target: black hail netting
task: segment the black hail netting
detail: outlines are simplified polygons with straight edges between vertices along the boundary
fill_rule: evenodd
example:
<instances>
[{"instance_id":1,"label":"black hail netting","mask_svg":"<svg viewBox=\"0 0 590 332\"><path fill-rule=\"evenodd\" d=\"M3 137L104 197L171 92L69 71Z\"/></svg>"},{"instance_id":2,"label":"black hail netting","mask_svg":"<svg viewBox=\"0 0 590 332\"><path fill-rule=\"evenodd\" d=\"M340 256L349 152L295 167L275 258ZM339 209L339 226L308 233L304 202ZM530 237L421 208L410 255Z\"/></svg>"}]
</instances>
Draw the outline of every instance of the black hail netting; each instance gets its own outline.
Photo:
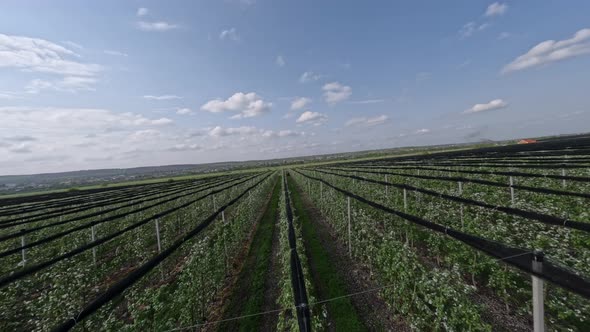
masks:
<instances>
[{"instance_id":1,"label":"black hail netting","mask_svg":"<svg viewBox=\"0 0 590 332\"><path fill-rule=\"evenodd\" d=\"M174 207L158 213L150 217L145 218L138 222L126 227L121 230L98 239L83 246L77 248L59 256L53 257L52 259L33 265L28 266L11 274L0 277L0 287L4 287L8 284L25 277L50 266L58 262L74 256L91 249L115 238L127 232L137 228L149 222L163 217L195 203L215 194L231 188L235 185L249 181L251 177L239 183L234 184L211 192L194 200L185 203L179 206Z\"/></svg>"},{"instance_id":2,"label":"black hail netting","mask_svg":"<svg viewBox=\"0 0 590 332\"><path fill-rule=\"evenodd\" d=\"M239 195L218 209L211 215L206 218L203 222L176 241L166 249L136 269L128 275L111 286L106 291L83 308L74 319L68 319L57 326L51 331L68 331L79 322L86 318L107 303L124 292L128 288L148 273L165 259L176 251L183 244L197 235L213 222L225 209L234 204L241 198L245 196L248 192L264 182L270 175L267 173L262 179L246 189Z\"/></svg>"},{"instance_id":3,"label":"black hail netting","mask_svg":"<svg viewBox=\"0 0 590 332\"><path fill-rule=\"evenodd\" d=\"M408 185L382 181L370 179L352 175L346 175L318 170L316 171L321 173L359 180L371 183L380 184L422 193L433 196L457 202L503 212L508 214L538 221L545 224L554 225L590 232L590 223L586 222L581 222L530 211L526 211L521 209L490 204L470 199L441 193Z\"/></svg>"},{"instance_id":4,"label":"black hail netting","mask_svg":"<svg viewBox=\"0 0 590 332\"><path fill-rule=\"evenodd\" d=\"M297 318L300 331L311 331L311 319L305 282L302 266L296 250L296 237L293 225L293 214L290 202L289 194L286 177L283 177L285 202L288 222L288 235L290 250L290 259L291 279L294 296L295 307L297 308Z\"/></svg>"},{"instance_id":5,"label":"black hail netting","mask_svg":"<svg viewBox=\"0 0 590 332\"><path fill-rule=\"evenodd\" d=\"M392 214L396 215L413 223L437 232L447 235L460 241L491 256L501 259L527 273L537 276L569 290L586 298L590 299L590 282L584 278L569 270L558 266L546 260L542 263L542 268L538 270L533 268L532 264L534 260L533 250L512 247L476 236L464 233L406 213L392 209L337 187L322 179L299 172L296 172L306 178L321 182L325 185L341 193L376 209Z\"/></svg>"},{"instance_id":6,"label":"black hail netting","mask_svg":"<svg viewBox=\"0 0 590 332\"><path fill-rule=\"evenodd\" d=\"M164 200L129 211L97 220L57 233L36 241L28 243L23 246L19 246L9 250L0 253L0 258L15 254L19 252L23 249L31 248L57 239L80 230L87 229L93 226L112 221L137 213L186 197L190 196L233 181L233 180L217 183L208 185L208 186L184 194L171 197ZM13 233L0 237L0 242L12 238L20 236L48 227L67 223L76 220L87 219L90 216L83 216L75 218L29 229L23 229L19 232ZM111 211L121 208L138 204L137 202L132 204L112 209ZM107 213L107 210L101 212L93 213L93 216ZM235 184L243 183L242 181Z\"/></svg>"}]
</instances>

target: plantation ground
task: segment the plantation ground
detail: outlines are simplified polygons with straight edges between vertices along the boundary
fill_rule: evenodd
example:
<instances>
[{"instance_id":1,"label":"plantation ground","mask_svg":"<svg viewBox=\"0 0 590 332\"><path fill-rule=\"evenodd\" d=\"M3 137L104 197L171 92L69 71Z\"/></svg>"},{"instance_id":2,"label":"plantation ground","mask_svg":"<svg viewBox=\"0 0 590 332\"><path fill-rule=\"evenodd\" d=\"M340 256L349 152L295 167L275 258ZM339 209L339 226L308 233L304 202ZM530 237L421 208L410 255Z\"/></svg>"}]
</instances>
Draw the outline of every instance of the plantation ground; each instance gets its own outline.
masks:
<instances>
[{"instance_id":1,"label":"plantation ground","mask_svg":"<svg viewBox=\"0 0 590 332\"><path fill-rule=\"evenodd\" d=\"M245 171L74 191L0 199L0 329L42 331L50 329L156 331L183 330L225 331L230 330L418 330L525 331L533 329L531 273L545 279L545 323L549 330L587 331L590 327L590 234L590 137L550 141L536 145L496 147L338 162ZM544 251L543 271L530 270L538 249Z\"/></svg>"}]
</instances>

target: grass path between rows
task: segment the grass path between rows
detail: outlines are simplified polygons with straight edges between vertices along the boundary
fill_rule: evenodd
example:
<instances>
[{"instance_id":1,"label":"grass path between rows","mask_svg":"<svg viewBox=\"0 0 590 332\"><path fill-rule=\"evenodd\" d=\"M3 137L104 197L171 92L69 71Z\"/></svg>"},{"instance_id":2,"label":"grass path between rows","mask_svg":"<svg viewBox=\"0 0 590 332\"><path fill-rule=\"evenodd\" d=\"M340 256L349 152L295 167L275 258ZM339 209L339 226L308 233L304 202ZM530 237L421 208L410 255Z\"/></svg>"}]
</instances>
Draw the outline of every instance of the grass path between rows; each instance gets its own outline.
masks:
<instances>
[{"instance_id":1,"label":"grass path between rows","mask_svg":"<svg viewBox=\"0 0 590 332\"><path fill-rule=\"evenodd\" d=\"M271 262L272 248L272 239L276 221L281 186L279 181L276 181L272 194L270 202L259 224L251 245L245 262L223 317L225 319L249 315L261 312L264 305L265 295L265 282L269 276ZM219 325L218 331L258 331L263 318L262 315L258 315L226 322Z\"/></svg>"},{"instance_id":2,"label":"grass path between rows","mask_svg":"<svg viewBox=\"0 0 590 332\"><path fill-rule=\"evenodd\" d=\"M315 284L321 300L343 296L349 293L346 286L345 282L332 262L327 251L324 247L316 228L308 211L306 210L299 191L292 178L288 176L288 184L291 194L291 198L297 222L301 223L302 227L302 233ZM340 331L367 331L353 304L349 298L340 298L338 300L327 302L327 308L330 321L333 325L329 330Z\"/></svg>"}]
</instances>

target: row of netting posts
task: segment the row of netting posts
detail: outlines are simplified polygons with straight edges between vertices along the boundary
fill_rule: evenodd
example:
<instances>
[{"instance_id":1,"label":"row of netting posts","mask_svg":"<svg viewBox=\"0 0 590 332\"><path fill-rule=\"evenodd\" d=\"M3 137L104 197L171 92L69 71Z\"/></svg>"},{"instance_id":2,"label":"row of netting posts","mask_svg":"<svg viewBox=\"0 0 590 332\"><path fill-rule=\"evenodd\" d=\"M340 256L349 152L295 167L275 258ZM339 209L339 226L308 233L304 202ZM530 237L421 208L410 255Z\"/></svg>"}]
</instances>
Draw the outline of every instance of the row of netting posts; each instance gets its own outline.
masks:
<instances>
[{"instance_id":1,"label":"row of netting posts","mask_svg":"<svg viewBox=\"0 0 590 332\"><path fill-rule=\"evenodd\" d=\"M532 281L533 326L535 332L545 332L544 305L544 280L535 275L531 275ZM352 257L352 227L353 223L352 216L351 196L346 196L346 200L345 204L346 208L345 215L347 216L348 250L349 257ZM531 266L534 272L542 274L544 253L538 250L532 254ZM514 187L514 180L511 175L509 178L509 184L512 204L514 204L515 198ZM407 189L402 189L403 201L403 211L408 211L408 204ZM460 209L461 227L464 228L464 204L460 204ZM459 181L457 183L459 196L463 195L463 182ZM320 182L319 188L321 200L324 196L324 189L323 182ZM311 185L312 180L308 178L307 180L308 194L311 195L312 186ZM384 193L386 198L389 199L389 186L385 185ZM388 179L388 175L384 175L386 183ZM356 179L353 179L353 184L357 183ZM314 172L314 176L317 177L317 172ZM416 204L420 204L419 199Z\"/></svg>"}]
</instances>

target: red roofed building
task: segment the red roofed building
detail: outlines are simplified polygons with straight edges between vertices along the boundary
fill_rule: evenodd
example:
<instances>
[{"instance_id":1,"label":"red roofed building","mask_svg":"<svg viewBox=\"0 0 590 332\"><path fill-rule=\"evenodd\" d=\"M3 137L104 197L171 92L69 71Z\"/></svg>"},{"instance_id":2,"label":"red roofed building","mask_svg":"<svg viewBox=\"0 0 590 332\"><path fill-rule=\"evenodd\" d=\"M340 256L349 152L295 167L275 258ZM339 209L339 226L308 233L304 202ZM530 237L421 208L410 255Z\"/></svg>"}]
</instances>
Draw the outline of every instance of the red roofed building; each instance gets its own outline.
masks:
<instances>
[{"instance_id":1,"label":"red roofed building","mask_svg":"<svg viewBox=\"0 0 590 332\"><path fill-rule=\"evenodd\" d=\"M538 143L538 141L533 139L523 139L519 141L518 140L518 144L527 144Z\"/></svg>"}]
</instances>

